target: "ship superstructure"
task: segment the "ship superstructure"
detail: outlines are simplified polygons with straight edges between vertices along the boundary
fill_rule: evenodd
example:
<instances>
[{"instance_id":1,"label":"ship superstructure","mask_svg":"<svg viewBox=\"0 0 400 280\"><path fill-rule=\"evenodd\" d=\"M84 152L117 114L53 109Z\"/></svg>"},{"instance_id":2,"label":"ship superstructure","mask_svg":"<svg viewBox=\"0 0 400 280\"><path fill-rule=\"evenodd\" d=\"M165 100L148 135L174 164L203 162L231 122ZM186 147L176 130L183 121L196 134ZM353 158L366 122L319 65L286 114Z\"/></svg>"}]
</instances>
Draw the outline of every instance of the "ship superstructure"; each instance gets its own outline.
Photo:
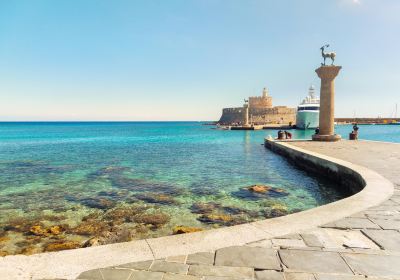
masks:
<instances>
[{"instance_id":1,"label":"ship superstructure","mask_svg":"<svg viewBox=\"0 0 400 280\"><path fill-rule=\"evenodd\" d=\"M308 95L300 104L297 109L296 122L296 127L299 129L316 129L319 125L320 100L316 95L315 97L315 88L311 85L309 89Z\"/></svg>"}]
</instances>

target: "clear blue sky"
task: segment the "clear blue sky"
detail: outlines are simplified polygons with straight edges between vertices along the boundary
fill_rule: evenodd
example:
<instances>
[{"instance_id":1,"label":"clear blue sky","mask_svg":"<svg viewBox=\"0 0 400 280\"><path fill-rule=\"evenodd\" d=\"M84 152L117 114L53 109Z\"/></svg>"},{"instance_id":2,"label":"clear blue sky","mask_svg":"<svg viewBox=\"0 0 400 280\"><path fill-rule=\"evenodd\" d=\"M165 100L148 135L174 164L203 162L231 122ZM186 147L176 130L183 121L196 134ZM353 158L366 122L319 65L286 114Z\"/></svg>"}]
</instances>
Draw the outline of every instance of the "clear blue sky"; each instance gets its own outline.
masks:
<instances>
[{"instance_id":1,"label":"clear blue sky","mask_svg":"<svg viewBox=\"0 0 400 280\"><path fill-rule=\"evenodd\" d=\"M242 105L243 98L252 95L259 95L264 86L268 87L276 105L295 106L305 95L311 82L319 88L319 81L314 71L321 62L319 47L326 43L331 43L331 50L337 51L337 64L344 66L336 82L336 117L354 116L354 110L357 116L390 116L400 99L400 0L394 0L239 0L153 0L134 1L48 0L0 1L0 120L218 120L222 107Z\"/></svg>"}]
</instances>

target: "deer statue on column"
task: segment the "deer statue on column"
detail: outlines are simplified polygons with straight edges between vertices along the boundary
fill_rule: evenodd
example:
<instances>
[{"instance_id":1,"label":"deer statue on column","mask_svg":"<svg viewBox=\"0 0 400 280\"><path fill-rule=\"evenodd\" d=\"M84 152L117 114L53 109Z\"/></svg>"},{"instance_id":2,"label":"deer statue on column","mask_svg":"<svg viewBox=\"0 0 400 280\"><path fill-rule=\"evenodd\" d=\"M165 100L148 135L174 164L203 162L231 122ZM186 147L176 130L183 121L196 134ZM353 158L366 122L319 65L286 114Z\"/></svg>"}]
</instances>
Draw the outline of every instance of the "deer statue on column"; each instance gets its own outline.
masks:
<instances>
[{"instance_id":1,"label":"deer statue on column","mask_svg":"<svg viewBox=\"0 0 400 280\"><path fill-rule=\"evenodd\" d=\"M325 48L328 48L329 46L329 44L325 45L320 48L322 53L322 56L324 60L323 64L320 65L326 65L325 60L326 62L326 58L330 58L332 60L332 64L330 65L333 65L336 55L336 53L334 52L325 53Z\"/></svg>"}]
</instances>

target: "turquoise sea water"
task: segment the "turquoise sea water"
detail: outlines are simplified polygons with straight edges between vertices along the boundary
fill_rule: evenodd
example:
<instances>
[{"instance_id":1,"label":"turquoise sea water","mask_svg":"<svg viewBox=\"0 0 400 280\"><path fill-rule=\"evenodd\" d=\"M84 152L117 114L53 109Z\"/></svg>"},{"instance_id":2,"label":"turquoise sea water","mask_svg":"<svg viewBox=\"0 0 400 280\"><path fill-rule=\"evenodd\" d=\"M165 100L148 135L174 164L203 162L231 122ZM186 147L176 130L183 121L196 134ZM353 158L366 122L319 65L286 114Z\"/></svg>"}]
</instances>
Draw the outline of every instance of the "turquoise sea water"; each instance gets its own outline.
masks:
<instances>
[{"instance_id":1,"label":"turquoise sea water","mask_svg":"<svg viewBox=\"0 0 400 280\"><path fill-rule=\"evenodd\" d=\"M195 227L196 230L226 226L283 215L321 205L342 198L345 194L339 193L332 184L295 168L283 158L270 152L262 146L264 136L276 136L276 131L234 131L216 130L212 127L193 122L172 122L168 123L146 122L127 123L0 123L0 255L20 253L26 254L80 247L87 240L103 244L172 234L177 226ZM370 127L362 126L359 131L362 138L400 142L399 133L392 133L400 128L378 126ZM255 184L268 186L264 193L251 192L246 188ZM310 137L312 131L292 131L295 137ZM339 126L337 132L347 134L351 126Z\"/></svg>"}]
</instances>

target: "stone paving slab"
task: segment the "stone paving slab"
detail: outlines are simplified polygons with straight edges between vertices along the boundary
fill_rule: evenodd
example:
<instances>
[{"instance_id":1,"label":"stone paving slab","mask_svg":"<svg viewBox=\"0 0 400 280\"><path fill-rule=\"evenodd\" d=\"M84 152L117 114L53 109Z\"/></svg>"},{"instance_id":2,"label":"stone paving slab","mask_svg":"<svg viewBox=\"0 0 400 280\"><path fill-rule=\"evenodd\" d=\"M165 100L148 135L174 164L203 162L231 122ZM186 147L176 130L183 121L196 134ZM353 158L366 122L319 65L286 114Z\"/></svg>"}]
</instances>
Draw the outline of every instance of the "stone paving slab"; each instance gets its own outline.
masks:
<instances>
[{"instance_id":1,"label":"stone paving slab","mask_svg":"<svg viewBox=\"0 0 400 280\"><path fill-rule=\"evenodd\" d=\"M315 230L309 231L309 235L312 234L317 239L321 242L321 248L328 249L336 249L353 248L376 249L380 248L372 241L358 230L343 230L331 228L319 228Z\"/></svg>"},{"instance_id":2,"label":"stone paving slab","mask_svg":"<svg viewBox=\"0 0 400 280\"><path fill-rule=\"evenodd\" d=\"M272 241L269 239L265 240L261 240L256 242L248 243L247 246L256 247L272 248Z\"/></svg>"},{"instance_id":3,"label":"stone paving slab","mask_svg":"<svg viewBox=\"0 0 400 280\"><path fill-rule=\"evenodd\" d=\"M215 253L213 252L201 252L197 253L188 255L186 263L189 264L198 264L213 265L214 263Z\"/></svg>"},{"instance_id":4,"label":"stone paving slab","mask_svg":"<svg viewBox=\"0 0 400 280\"><path fill-rule=\"evenodd\" d=\"M400 232L393 230L362 230L362 232L382 248L382 249L387 250L399 251L400 253Z\"/></svg>"},{"instance_id":5,"label":"stone paving slab","mask_svg":"<svg viewBox=\"0 0 400 280\"><path fill-rule=\"evenodd\" d=\"M298 248L307 247L303 240L295 239L280 239L276 238L271 240L272 242L273 247L286 248Z\"/></svg>"},{"instance_id":6,"label":"stone paving slab","mask_svg":"<svg viewBox=\"0 0 400 280\"><path fill-rule=\"evenodd\" d=\"M317 272L328 273L353 274L348 266L338 253L330 252L307 251L299 250L280 250L279 255L283 263L286 267L288 271L306 272L319 273Z\"/></svg>"},{"instance_id":7,"label":"stone paving slab","mask_svg":"<svg viewBox=\"0 0 400 280\"><path fill-rule=\"evenodd\" d=\"M119 268L123 268L139 270L148 270L153 262L151 259L150 261L136 262L124 264L117 266Z\"/></svg>"},{"instance_id":8,"label":"stone paving slab","mask_svg":"<svg viewBox=\"0 0 400 280\"><path fill-rule=\"evenodd\" d=\"M101 269L100 271L102 275L103 279L112 280L128 280L131 276L133 272L134 271L123 269Z\"/></svg>"},{"instance_id":9,"label":"stone paving slab","mask_svg":"<svg viewBox=\"0 0 400 280\"><path fill-rule=\"evenodd\" d=\"M316 274L315 276L317 280L360 280L367 279L363 276L358 276L352 275L354 276L347 275L343 275L325 274ZM376 278L375 280L377 280Z\"/></svg>"},{"instance_id":10,"label":"stone paving slab","mask_svg":"<svg viewBox=\"0 0 400 280\"><path fill-rule=\"evenodd\" d=\"M103 280L102 274L100 273L100 269L94 269L96 270L92 270L86 271L80 274L77 279L82 279L99 280Z\"/></svg>"},{"instance_id":11,"label":"stone paving slab","mask_svg":"<svg viewBox=\"0 0 400 280\"><path fill-rule=\"evenodd\" d=\"M164 273L157 272L139 271L134 271L131 276L129 280L162 280L164 276Z\"/></svg>"},{"instance_id":12,"label":"stone paving slab","mask_svg":"<svg viewBox=\"0 0 400 280\"><path fill-rule=\"evenodd\" d=\"M366 218L352 218L348 217L334 222L323 225L322 227L327 228L349 229L381 229L378 225L374 223L370 220Z\"/></svg>"},{"instance_id":13,"label":"stone paving slab","mask_svg":"<svg viewBox=\"0 0 400 280\"><path fill-rule=\"evenodd\" d=\"M360 274L365 275L377 277L387 277L400 278L400 256L380 255L356 254L343 254L344 259L345 259L349 266L353 269L356 274Z\"/></svg>"},{"instance_id":14,"label":"stone paving slab","mask_svg":"<svg viewBox=\"0 0 400 280\"><path fill-rule=\"evenodd\" d=\"M221 249L216 251L215 265L222 266L250 267L258 269L268 269L281 270L280 263L277 255L277 251L272 249L252 247L242 246L235 246Z\"/></svg>"},{"instance_id":15,"label":"stone paving slab","mask_svg":"<svg viewBox=\"0 0 400 280\"><path fill-rule=\"evenodd\" d=\"M255 274L255 279L260 280L285 280L283 273L278 272L271 270L264 270L262 271L256 271Z\"/></svg>"},{"instance_id":16,"label":"stone paving slab","mask_svg":"<svg viewBox=\"0 0 400 280\"><path fill-rule=\"evenodd\" d=\"M237 277L247 279L253 279L254 272L254 268L244 267L239 267L219 266L197 265L191 265L188 273L189 275L202 276L216 276L233 277Z\"/></svg>"},{"instance_id":17,"label":"stone paving slab","mask_svg":"<svg viewBox=\"0 0 400 280\"><path fill-rule=\"evenodd\" d=\"M181 255L177 256L170 256L165 259L165 261L169 262L182 263L184 264L186 262L187 256L185 255Z\"/></svg>"},{"instance_id":18,"label":"stone paving slab","mask_svg":"<svg viewBox=\"0 0 400 280\"><path fill-rule=\"evenodd\" d=\"M247 278L230 277L213 276L206 276L202 278L204 279L202 280L246 280Z\"/></svg>"},{"instance_id":19,"label":"stone paving slab","mask_svg":"<svg viewBox=\"0 0 400 280\"><path fill-rule=\"evenodd\" d=\"M325 246L324 245L322 241L314 234L310 234L304 233L305 234L301 234L301 238L302 237L305 244L309 247L317 247L321 248Z\"/></svg>"},{"instance_id":20,"label":"stone paving slab","mask_svg":"<svg viewBox=\"0 0 400 280\"><path fill-rule=\"evenodd\" d=\"M180 263L170 262L159 260L155 260L157 261L154 261L149 270L151 271L158 272L164 272L175 273L186 274L188 270L189 266L185 264Z\"/></svg>"},{"instance_id":21,"label":"stone paving slab","mask_svg":"<svg viewBox=\"0 0 400 280\"><path fill-rule=\"evenodd\" d=\"M400 230L400 222L399 220L391 219L371 219L371 220L382 228L388 230Z\"/></svg>"},{"instance_id":22,"label":"stone paving slab","mask_svg":"<svg viewBox=\"0 0 400 280\"><path fill-rule=\"evenodd\" d=\"M310 273L284 273L285 279L286 280L314 280L316 279L314 275Z\"/></svg>"},{"instance_id":23,"label":"stone paving slab","mask_svg":"<svg viewBox=\"0 0 400 280\"><path fill-rule=\"evenodd\" d=\"M188 275L170 274L165 274L162 280L202 280L202 277L193 276L189 275Z\"/></svg>"}]
</instances>

